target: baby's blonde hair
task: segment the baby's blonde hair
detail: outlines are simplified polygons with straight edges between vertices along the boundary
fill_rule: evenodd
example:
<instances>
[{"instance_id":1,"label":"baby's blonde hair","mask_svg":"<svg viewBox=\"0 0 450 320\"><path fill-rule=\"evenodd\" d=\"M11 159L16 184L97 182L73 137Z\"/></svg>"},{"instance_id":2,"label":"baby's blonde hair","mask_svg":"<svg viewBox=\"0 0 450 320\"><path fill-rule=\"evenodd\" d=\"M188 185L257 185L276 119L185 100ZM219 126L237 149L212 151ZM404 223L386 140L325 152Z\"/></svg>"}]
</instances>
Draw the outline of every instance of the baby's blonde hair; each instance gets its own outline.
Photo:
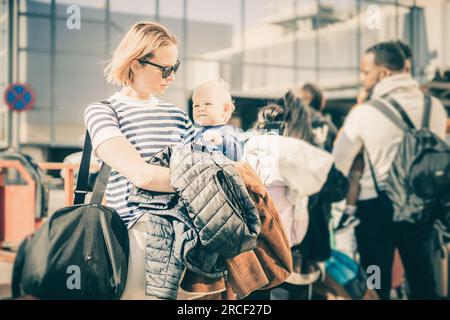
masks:
<instances>
[{"instance_id":1,"label":"baby's blonde hair","mask_svg":"<svg viewBox=\"0 0 450 320\"><path fill-rule=\"evenodd\" d=\"M194 89L192 97L193 97L197 94L199 90L205 87L214 87L219 89L223 91L225 98L225 103L229 105L230 107L230 111L228 115L227 116L226 123L230 120L235 109L235 105L230 92L230 88L228 84L222 78L220 81L214 80L207 81L199 85Z\"/></svg>"},{"instance_id":2,"label":"baby's blonde hair","mask_svg":"<svg viewBox=\"0 0 450 320\"><path fill-rule=\"evenodd\" d=\"M129 85L133 80L134 75L131 67L134 60L143 59L149 59L153 57L154 51L160 47L172 44L177 45L177 38L165 27L157 23L151 22L138 22L130 28L123 38L114 52L112 58L108 63L104 71L107 81L110 83L123 86Z\"/></svg>"}]
</instances>

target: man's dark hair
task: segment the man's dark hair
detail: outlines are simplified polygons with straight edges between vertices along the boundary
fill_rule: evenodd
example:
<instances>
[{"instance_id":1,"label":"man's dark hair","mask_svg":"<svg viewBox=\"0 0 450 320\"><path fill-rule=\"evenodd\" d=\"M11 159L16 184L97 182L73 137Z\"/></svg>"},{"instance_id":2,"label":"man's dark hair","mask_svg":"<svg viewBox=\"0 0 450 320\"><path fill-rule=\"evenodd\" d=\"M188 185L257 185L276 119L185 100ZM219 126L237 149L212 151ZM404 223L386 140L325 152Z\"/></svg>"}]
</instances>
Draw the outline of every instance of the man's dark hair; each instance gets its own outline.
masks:
<instances>
[{"instance_id":1,"label":"man's dark hair","mask_svg":"<svg viewBox=\"0 0 450 320\"><path fill-rule=\"evenodd\" d=\"M398 40L394 42L394 43L399 46L402 51L402 52L407 60L412 60L413 54L412 56L412 51L411 47L407 44L399 40Z\"/></svg>"},{"instance_id":2,"label":"man's dark hair","mask_svg":"<svg viewBox=\"0 0 450 320\"><path fill-rule=\"evenodd\" d=\"M383 42L374 45L366 50L366 54L371 53L375 54L375 63L378 65L382 65L392 71L401 71L404 69L405 61L405 56L402 51L400 47L394 42Z\"/></svg>"}]
</instances>

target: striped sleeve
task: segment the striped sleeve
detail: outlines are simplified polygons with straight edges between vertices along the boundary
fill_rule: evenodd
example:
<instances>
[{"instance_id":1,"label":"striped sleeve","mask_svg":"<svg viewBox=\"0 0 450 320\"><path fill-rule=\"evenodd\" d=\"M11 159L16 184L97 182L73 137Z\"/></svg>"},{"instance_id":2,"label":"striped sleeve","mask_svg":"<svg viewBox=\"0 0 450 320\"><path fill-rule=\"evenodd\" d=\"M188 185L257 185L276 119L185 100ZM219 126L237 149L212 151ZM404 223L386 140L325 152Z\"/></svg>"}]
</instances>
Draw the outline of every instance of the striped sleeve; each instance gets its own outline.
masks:
<instances>
[{"instance_id":1,"label":"striped sleeve","mask_svg":"<svg viewBox=\"0 0 450 320\"><path fill-rule=\"evenodd\" d=\"M85 111L84 116L85 125L90 135L93 149L95 156L97 147L105 141L113 137L124 136L120 130L117 118L113 111L109 107L102 104L92 104L87 107Z\"/></svg>"},{"instance_id":2,"label":"striped sleeve","mask_svg":"<svg viewBox=\"0 0 450 320\"><path fill-rule=\"evenodd\" d=\"M193 142L194 138L194 129L195 129L191 121L187 115L183 115L185 116L185 130L184 134L182 138L182 143L184 144L188 143Z\"/></svg>"}]
</instances>

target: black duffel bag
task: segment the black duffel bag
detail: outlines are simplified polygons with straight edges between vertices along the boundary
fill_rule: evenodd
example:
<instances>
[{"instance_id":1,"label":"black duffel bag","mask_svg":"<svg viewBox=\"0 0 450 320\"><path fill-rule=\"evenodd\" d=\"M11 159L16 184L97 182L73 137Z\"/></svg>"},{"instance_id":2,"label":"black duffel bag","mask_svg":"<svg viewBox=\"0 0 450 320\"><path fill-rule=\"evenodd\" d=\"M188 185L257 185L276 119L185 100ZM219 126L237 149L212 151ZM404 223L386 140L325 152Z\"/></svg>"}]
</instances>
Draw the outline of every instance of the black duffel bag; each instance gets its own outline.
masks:
<instances>
[{"instance_id":1,"label":"black duffel bag","mask_svg":"<svg viewBox=\"0 0 450 320\"><path fill-rule=\"evenodd\" d=\"M29 295L41 299L119 299L125 287L128 266L129 244L127 228L115 210L101 205L110 169L104 162L97 178L90 204L83 204L85 199L90 161L90 156L92 148L89 135L87 132L75 195L75 205L58 210L32 235L26 238L20 245L13 268L12 291L13 298L25 295Z\"/></svg>"}]
</instances>

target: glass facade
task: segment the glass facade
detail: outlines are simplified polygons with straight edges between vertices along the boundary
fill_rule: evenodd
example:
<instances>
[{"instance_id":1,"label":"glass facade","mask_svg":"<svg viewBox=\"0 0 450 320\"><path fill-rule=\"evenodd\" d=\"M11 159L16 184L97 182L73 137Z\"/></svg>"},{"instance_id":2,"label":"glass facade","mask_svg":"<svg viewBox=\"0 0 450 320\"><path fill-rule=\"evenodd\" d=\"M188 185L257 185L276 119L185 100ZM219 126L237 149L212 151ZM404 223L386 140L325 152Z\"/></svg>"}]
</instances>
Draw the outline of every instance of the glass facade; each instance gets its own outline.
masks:
<instances>
[{"instance_id":1,"label":"glass facade","mask_svg":"<svg viewBox=\"0 0 450 320\"><path fill-rule=\"evenodd\" d=\"M315 82L322 86L330 99L355 97L358 89L360 56L368 46L383 40L402 39L413 47L416 60L415 75L420 79L428 79L442 60L438 42L428 41L429 34L442 33L441 24L432 23L427 17L427 10L439 10L439 1L420 1L398 0L394 1L330 0L136 0L129 1L112 0L20 0L18 18L17 80L31 83L37 93L36 106L22 116L20 143L24 145L80 146L80 136L84 133L83 112L88 103L106 98L118 88L106 84L103 77L103 63L108 59L124 32L134 23L140 20L158 21L170 28L179 39L182 64L175 82L161 98L187 110L192 91L199 83L213 79L223 79L228 82L235 97L271 98L281 95L286 89L296 87L305 82ZM69 20L73 18L73 4L79 8L81 29L68 28ZM2 55L0 86L5 84L5 60ZM0 54L4 54L5 36L2 32ZM5 13L7 0L2 0L2 18ZM5 137L4 128L0 133L0 143ZM4 107L0 104L0 122ZM410 40L420 37L416 44ZM3 31L4 21L0 20Z\"/></svg>"}]
</instances>

